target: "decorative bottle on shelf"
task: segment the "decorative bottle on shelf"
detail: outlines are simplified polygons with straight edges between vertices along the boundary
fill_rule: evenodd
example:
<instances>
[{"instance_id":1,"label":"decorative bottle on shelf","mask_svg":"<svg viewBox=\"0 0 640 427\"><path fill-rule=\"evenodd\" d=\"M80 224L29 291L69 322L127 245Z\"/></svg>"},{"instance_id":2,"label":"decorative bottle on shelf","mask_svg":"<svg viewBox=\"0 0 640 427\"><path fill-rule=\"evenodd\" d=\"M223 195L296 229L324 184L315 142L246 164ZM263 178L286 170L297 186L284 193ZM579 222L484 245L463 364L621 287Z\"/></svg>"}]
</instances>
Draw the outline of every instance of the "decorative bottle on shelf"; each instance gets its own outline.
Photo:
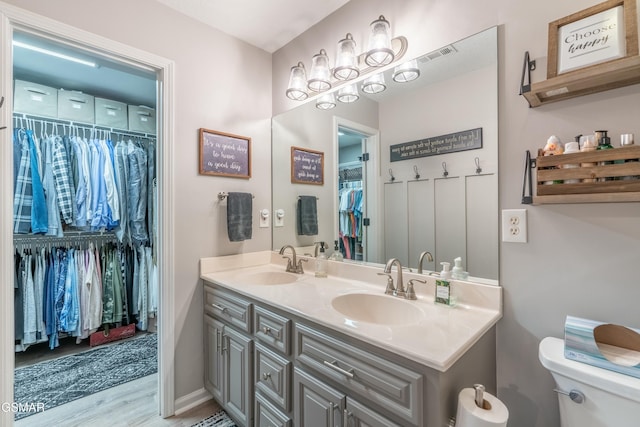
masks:
<instances>
[{"instance_id":1,"label":"decorative bottle on shelf","mask_svg":"<svg viewBox=\"0 0 640 427\"><path fill-rule=\"evenodd\" d=\"M325 242L320 242L320 248L319 253L316 259L315 277L323 278L327 277L327 258L325 252Z\"/></svg>"},{"instance_id":2,"label":"decorative bottle on shelf","mask_svg":"<svg viewBox=\"0 0 640 427\"><path fill-rule=\"evenodd\" d=\"M587 135L580 138L581 144L580 152L586 152L595 151L597 148L597 144L595 139L595 135ZM591 167L596 166L596 162L581 162L580 165L582 167ZM582 181L584 183L592 183L596 181L595 178L583 178Z\"/></svg>"},{"instance_id":3,"label":"decorative bottle on shelf","mask_svg":"<svg viewBox=\"0 0 640 427\"><path fill-rule=\"evenodd\" d=\"M598 141L598 145L597 150L606 150L615 148L611 144L610 139L607 135L606 129L601 131L596 131L596 135L601 135ZM602 161L598 162L598 166L613 164L613 161ZM599 177L598 182L610 181L614 178L606 177Z\"/></svg>"},{"instance_id":4,"label":"decorative bottle on shelf","mask_svg":"<svg viewBox=\"0 0 640 427\"><path fill-rule=\"evenodd\" d=\"M634 135L632 134L622 134L621 137L621 141L620 143L621 147L628 147L634 145ZM640 177L640 176L636 175L629 175L631 176L626 176L619 178L622 180L632 180L639 179ZM634 162L638 162L638 159L628 159L623 161L623 163Z\"/></svg>"},{"instance_id":5,"label":"decorative bottle on shelf","mask_svg":"<svg viewBox=\"0 0 640 427\"><path fill-rule=\"evenodd\" d=\"M579 152L579 141L582 134L575 137L575 142L567 142L565 145L564 154L570 154ZM575 163L567 164L562 165L562 168L579 168L581 164ZM566 184L571 184L580 183L580 179L565 179L564 182Z\"/></svg>"},{"instance_id":6,"label":"decorative bottle on shelf","mask_svg":"<svg viewBox=\"0 0 640 427\"><path fill-rule=\"evenodd\" d=\"M339 248L339 241L335 239L334 244L334 251L329 258L329 260L335 261L339 261L339 262L343 261L344 257Z\"/></svg>"}]
</instances>

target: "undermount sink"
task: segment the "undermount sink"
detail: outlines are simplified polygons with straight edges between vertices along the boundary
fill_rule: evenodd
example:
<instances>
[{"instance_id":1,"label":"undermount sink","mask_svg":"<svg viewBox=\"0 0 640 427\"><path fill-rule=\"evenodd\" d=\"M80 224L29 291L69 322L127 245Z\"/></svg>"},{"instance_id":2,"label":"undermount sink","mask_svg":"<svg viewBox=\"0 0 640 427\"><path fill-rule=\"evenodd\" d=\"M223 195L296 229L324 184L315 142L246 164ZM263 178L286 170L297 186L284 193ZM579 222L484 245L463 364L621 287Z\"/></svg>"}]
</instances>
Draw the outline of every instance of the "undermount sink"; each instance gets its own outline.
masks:
<instances>
[{"instance_id":1,"label":"undermount sink","mask_svg":"<svg viewBox=\"0 0 640 427\"><path fill-rule=\"evenodd\" d=\"M414 302L382 294L352 293L338 296L332 300L332 305L335 310L352 320L371 323L390 325L396 325L416 323L420 321L424 316L421 310L416 306Z\"/></svg>"},{"instance_id":2,"label":"undermount sink","mask_svg":"<svg viewBox=\"0 0 640 427\"><path fill-rule=\"evenodd\" d=\"M241 278L243 283L255 285L276 285L289 284L297 281L300 276L292 273L279 271L266 271L262 272L258 272L244 275Z\"/></svg>"}]
</instances>

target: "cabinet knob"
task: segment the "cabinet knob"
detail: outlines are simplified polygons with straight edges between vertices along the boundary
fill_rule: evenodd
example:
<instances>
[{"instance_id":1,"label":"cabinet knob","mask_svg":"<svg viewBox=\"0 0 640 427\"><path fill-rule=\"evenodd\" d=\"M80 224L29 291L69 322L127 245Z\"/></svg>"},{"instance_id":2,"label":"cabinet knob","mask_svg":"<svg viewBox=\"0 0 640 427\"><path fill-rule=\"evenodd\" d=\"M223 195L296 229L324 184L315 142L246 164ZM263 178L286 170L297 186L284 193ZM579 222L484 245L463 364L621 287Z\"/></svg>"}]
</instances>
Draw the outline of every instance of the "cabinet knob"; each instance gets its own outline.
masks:
<instances>
[{"instance_id":1,"label":"cabinet knob","mask_svg":"<svg viewBox=\"0 0 640 427\"><path fill-rule=\"evenodd\" d=\"M267 326L266 326L262 328L263 333L268 334L272 333L271 332L271 328Z\"/></svg>"},{"instance_id":2,"label":"cabinet knob","mask_svg":"<svg viewBox=\"0 0 640 427\"><path fill-rule=\"evenodd\" d=\"M271 378L271 373L267 372L266 372L264 373L263 374L263 380L267 380Z\"/></svg>"}]
</instances>

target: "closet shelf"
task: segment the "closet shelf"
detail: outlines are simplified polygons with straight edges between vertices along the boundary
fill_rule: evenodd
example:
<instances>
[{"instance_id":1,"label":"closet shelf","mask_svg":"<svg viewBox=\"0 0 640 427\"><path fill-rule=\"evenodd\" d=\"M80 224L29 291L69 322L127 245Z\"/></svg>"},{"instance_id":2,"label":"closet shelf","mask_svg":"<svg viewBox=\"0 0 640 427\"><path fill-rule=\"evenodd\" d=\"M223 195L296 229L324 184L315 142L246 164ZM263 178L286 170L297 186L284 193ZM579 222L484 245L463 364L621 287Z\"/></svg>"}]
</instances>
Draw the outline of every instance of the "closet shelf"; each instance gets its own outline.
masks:
<instances>
[{"instance_id":1,"label":"closet shelf","mask_svg":"<svg viewBox=\"0 0 640 427\"><path fill-rule=\"evenodd\" d=\"M640 83L640 55L635 55L594 65L562 74L544 81L530 84L530 90L521 92L532 108L550 103L627 86Z\"/></svg>"}]
</instances>

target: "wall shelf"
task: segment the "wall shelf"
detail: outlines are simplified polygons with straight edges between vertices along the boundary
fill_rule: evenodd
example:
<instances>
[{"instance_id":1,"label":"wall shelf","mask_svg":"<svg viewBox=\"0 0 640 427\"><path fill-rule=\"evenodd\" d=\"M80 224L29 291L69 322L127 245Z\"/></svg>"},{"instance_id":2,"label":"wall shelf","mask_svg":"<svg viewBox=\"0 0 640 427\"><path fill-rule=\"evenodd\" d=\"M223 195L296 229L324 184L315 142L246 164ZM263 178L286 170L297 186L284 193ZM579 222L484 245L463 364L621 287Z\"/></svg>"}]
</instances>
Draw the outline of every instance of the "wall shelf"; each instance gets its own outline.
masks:
<instances>
[{"instance_id":1,"label":"wall shelf","mask_svg":"<svg viewBox=\"0 0 640 427\"><path fill-rule=\"evenodd\" d=\"M541 82L533 83L527 86L523 86L522 94L527 100L531 108L554 102L640 83L640 56L636 55L586 67L559 75Z\"/></svg>"},{"instance_id":2,"label":"wall shelf","mask_svg":"<svg viewBox=\"0 0 640 427\"><path fill-rule=\"evenodd\" d=\"M640 146L625 147L587 152L546 156L539 155L535 162L536 172L536 194L533 198L533 204L584 203L640 202Z\"/></svg>"}]
</instances>

